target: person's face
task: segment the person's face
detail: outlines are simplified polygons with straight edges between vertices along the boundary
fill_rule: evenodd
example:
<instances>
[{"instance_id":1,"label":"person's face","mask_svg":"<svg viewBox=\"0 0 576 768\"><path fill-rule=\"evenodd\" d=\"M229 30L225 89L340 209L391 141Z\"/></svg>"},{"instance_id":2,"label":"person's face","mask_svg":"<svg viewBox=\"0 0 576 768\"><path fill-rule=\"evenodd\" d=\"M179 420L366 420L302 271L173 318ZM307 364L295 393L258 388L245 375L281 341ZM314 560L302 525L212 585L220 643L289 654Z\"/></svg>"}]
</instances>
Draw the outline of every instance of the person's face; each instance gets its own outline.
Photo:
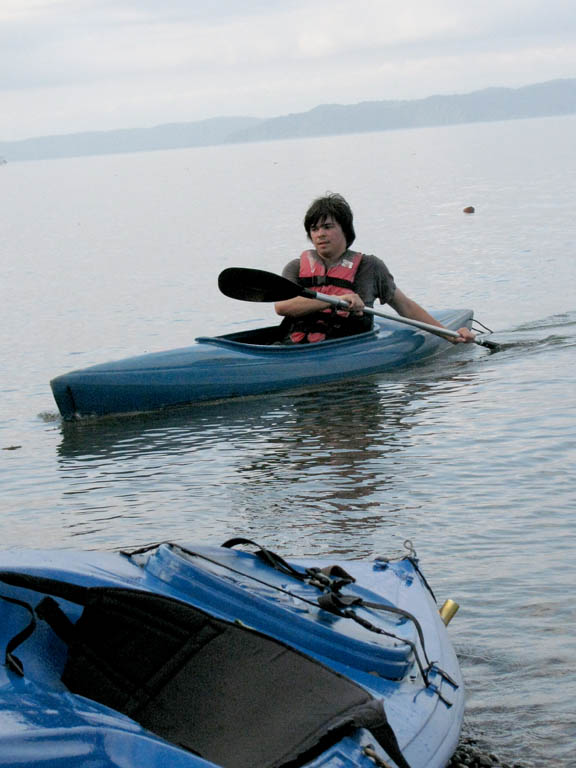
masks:
<instances>
[{"instance_id":1,"label":"person's face","mask_svg":"<svg viewBox=\"0 0 576 768\"><path fill-rule=\"evenodd\" d=\"M317 222L310 228L310 238L319 256L324 260L329 261L340 257L346 251L347 247L346 239L340 224L334 220L330 215L323 220Z\"/></svg>"}]
</instances>

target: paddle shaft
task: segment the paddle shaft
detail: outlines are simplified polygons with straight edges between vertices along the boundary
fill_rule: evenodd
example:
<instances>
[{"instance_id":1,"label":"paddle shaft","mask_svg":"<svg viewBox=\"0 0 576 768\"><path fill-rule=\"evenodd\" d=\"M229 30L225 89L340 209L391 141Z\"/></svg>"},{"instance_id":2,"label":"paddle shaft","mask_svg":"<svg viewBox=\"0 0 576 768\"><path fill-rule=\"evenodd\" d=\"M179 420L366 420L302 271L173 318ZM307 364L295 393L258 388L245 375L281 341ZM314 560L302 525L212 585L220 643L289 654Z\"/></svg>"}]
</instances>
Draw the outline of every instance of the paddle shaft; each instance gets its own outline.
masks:
<instances>
[{"instance_id":1,"label":"paddle shaft","mask_svg":"<svg viewBox=\"0 0 576 768\"><path fill-rule=\"evenodd\" d=\"M229 297L246 301L261 302L276 302L291 299L300 296L321 301L344 310L350 310L349 304L341 298L316 292L303 287L292 281L278 275L262 270L246 268L231 267L222 271L219 276L219 286L221 291ZM428 323L376 310L371 307L364 307L363 312L417 328L445 338L460 338L459 334L455 331ZM473 339L474 343L497 352L501 347L493 342L483 340Z\"/></svg>"},{"instance_id":2,"label":"paddle shaft","mask_svg":"<svg viewBox=\"0 0 576 768\"><path fill-rule=\"evenodd\" d=\"M450 338L460 338L460 334L453 330L433 325L425 322L391 314L366 306L361 310L365 313L377 316L421 329L441 337ZM312 291L308 289L303 289L300 295L308 298L312 298L320 300L342 309L346 309L350 307L347 302L332 296ZM487 348L493 350L497 350L500 348L498 344L486 340L473 339L473 343Z\"/></svg>"},{"instance_id":3,"label":"paddle shaft","mask_svg":"<svg viewBox=\"0 0 576 768\"><path fill-rule=\"evenodd\" d=\"M367 314L373 315L405 324L421 329L442 337L460 338L459 334L455 331L433 325L428 323L390 314L367 306L365 306L362 311ZM330 304L344 310L350 309L348 303L333 296L324 294L306 289L304 289L300 295L306 298L316 299Z\"/></svg>"}]
</instances>

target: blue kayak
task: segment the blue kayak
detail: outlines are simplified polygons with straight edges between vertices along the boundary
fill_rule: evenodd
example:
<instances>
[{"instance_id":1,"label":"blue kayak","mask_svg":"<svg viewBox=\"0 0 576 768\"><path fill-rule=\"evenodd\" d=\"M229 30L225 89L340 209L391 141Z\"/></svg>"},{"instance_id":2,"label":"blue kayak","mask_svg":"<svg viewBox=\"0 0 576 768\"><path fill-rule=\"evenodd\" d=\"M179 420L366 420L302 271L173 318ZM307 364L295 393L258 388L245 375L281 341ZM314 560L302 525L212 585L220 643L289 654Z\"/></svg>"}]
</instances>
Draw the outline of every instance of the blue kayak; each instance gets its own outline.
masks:
<instances>
[{"instance_id":1,"label":"blue kayak","mask_svg":"<svg viewBox=\"0 0 576 768\"><path fill-rule=\"evenodd\" d=\"M0 766L137 768L355 768L443 768L457 747L464 710L464 692L458 662L434 597L411 546L397 557L344 562L289 560L240 537L217 547L163 543L130 552L10 551L0 556Z\"/></svg>"},{"instance_id":2,"label":"blue kayak","mask_svg":"<svg viewBox=\"0 0 576 768\"><path fill-rule=\"evenodd\" d=\"M443 338L390 321L377 319L371 331L350 337L313 344L288 346L274 343L278 333L278 326L213 337L201 337L190 347L148 354L97 365L58 376L50 382L58 408L64 419L150 411L228 398L258 395L291 389L315 387L324 383L368 375L416 363L447 350L452 346ZM451 330L471 325L473 313L469 310L444 310L433 315Z\"/></svg>"}]
</instances>

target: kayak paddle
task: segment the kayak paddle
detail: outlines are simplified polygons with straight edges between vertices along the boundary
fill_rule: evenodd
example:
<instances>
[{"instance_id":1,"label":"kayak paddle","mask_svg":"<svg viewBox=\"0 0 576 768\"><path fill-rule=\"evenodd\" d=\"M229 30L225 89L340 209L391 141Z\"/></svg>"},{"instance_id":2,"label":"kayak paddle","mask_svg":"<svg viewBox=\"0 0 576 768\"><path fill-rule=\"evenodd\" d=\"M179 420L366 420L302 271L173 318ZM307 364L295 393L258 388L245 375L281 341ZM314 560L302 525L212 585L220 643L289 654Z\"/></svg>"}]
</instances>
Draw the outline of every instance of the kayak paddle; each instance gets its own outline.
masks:
<instances>
[{"instance_id":1,"label":"kayak paddle","mask_svg":"<svg viewBox=\"0 0 576 768\"><path fill-rule=\"evenodd\" d=\"M225 295L231 298L254 302L274 302L286 300L299 296L319 300L345 310L349 307L348 303L334 296L323 294L303 287L281 276L262 270L237 267L232 267L224 270L220 273L218 280L219 289ZM459 334L455 331L419 321L388 313L366 306L363 312L415 327L442 337L458 338ZM501 347L494 342L484 340L474 339L474 343L497 352Z\"/></svg>"}]
</instances>

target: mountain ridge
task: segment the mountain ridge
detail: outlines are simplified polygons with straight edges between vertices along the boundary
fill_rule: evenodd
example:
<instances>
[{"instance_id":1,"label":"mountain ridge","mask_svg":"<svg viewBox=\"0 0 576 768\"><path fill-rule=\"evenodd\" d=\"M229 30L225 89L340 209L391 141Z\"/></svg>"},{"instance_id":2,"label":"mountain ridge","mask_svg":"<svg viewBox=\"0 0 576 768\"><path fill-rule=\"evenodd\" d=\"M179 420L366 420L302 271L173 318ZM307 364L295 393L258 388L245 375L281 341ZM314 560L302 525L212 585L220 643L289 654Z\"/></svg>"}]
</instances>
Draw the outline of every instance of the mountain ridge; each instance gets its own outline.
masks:
<instances>
[{"instance_id":1,"label":"mountain ridge","mask_svg":"<svg viewBox=\"0 0 576 768\"><path fill-rule=\"evenodd\" d=\"M42 136L8 142L0 142L0 156L8 162L196 147L241 143L392 130L576 114L576 78L564 78L516 88L492 87L463 94L435 95L413 100L369 100L350 105L340 104L322 104L304 112L291 113L271 118L241 116L219 117L194 122L168 123L146 128L120 129Z\"/></svg>"}]
</instances>

